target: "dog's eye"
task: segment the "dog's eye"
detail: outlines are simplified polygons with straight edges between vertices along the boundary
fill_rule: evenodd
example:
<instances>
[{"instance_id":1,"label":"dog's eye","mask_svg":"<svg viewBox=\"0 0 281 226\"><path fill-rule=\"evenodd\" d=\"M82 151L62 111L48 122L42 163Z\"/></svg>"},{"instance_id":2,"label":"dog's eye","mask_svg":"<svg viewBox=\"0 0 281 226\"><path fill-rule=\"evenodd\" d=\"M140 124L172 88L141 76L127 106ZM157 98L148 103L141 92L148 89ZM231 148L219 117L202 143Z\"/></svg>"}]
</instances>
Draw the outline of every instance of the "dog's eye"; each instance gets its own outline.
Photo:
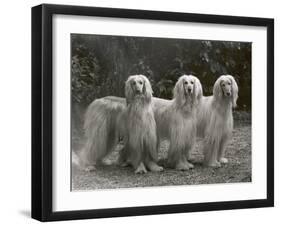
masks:
<instances>
[{"instance_id":1,"label":"dog's eye","mask_svg":"<svg viewBox=\"0 0 281 226\"><path fill-rule=\"evenodd\" d=\"M223 82L222 86L225 87L225 84Z\"/></svg>"},{"instance_id":2,"label":"dog's eye","mask_svg":"<svg viewBox=\"0 0 281 226\"><path fill-rule=\"evenodd\" d=\"M141 80L139 83L141 86L143 84Z\"/></svg>"},{"instance_id":3,"label":"dog's eye","mask_svg":"<svg viewBox=\"0 0 281 226\"><path fill-rule=\"evenodd\" d=\"M228 81L228 85L231 85L230 81L229 83Z\"/></svg>"},{"instance_id":4,"label":"dog's eye","mask_svg":"<svg viewBox=\"0 0 281 226\"><path fill-rule=\"evenodd\" d=\"M184 84L188 84L187 80L186 82L185 80Z\"/></svg>"},{"instance_id":5,"label":"dog's eye","mask_svg":"<svg viewBox=\"0 0 281 226\"><path fill-rule=\"evenodd\" d=\"M194 83L192 80L191 82L192 86Z\"/></svg>"},{"instance_id":6,"label":"dog's eye","mask_svg":"<svg viewBox=\"0 0 281 226\"><path fill-rule=\"evenodd\" d=\"M136 81L133 81L132 84L135 85L136 85Z\"/></svg>"}]
</instances>

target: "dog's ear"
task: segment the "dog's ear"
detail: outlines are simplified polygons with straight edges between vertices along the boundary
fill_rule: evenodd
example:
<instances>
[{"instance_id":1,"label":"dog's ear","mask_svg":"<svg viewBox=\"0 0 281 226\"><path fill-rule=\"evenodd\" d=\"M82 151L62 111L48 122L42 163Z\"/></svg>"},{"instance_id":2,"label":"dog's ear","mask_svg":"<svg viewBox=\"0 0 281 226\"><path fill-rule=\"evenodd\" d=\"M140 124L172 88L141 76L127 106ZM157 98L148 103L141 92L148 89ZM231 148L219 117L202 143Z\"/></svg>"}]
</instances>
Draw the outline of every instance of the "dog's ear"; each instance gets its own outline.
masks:
<instances>
[{"instance_id":1,"label":"dog's ear","mask_svg":"<svg viewBox=\"0 0 281 226\"><path fill-rule=\"evenodd\" d=\"M216 99L218 100L222 98L222 94L221 83L223 76L220 76L216 81L213 88L213 94L215 98Z\"/></svg>"},{"instance_id":2,"label":"dog's ear","mask_svg":"<svg viewBox=\"0 0 281 226\"><path fill-rule=\"evenodd\" d=\"M231 81L232 87L231 85L232 89L232 105L234 109L237 105L236 103L238 98L238 86L233 76L229 75L227 75L227 79L228 77Z\"/></svg>"},{"instance_id":3,"label":"dog's ear","mask_svg":"<svg viewBox=\"0 0 281 226\"><path fill-rule=\"evenodd\" d=\"M125 83L125 91L126 103L129 104L132 102L134 96L134 92L132 88L131 82L134 78L134 76L129 76L129 77Z\"/></svg>"},{"instance_id":4,"label":"dog's ear","mask_svg":"<svg viewBox=\"0 0 281 226\"><path fill-rule=\"evenodd\" d=\"M197 77L193 76L194 78L194 100L195 104L199 103L203 95L202 86L200 81Z\"/></svg>"},{"instance_id":5,"label":"dog's ear","mask_svg":"<svg viewBox=\"0 0 281 226\"><path fill-rule=\"evenodd\" d=\"M152 98L153 92L151 85L147 77L143 75L138 75L142 78L143 84L143 93L145 97L145 99L149 102L150 102Z\"/></svg>"},{"instance_id":6,"label":"dog's ear","mask_svg":"<svg viewBox=\"0 0 281 226\"><path fill-rule=\"evenodd\" d=\"M173 91L173 97L176 101L179 106L182 106L184 104L185 100L184 88L183 83L183 76L181 76L176 83L174 88Z\"/></svg>"}]
</instances>

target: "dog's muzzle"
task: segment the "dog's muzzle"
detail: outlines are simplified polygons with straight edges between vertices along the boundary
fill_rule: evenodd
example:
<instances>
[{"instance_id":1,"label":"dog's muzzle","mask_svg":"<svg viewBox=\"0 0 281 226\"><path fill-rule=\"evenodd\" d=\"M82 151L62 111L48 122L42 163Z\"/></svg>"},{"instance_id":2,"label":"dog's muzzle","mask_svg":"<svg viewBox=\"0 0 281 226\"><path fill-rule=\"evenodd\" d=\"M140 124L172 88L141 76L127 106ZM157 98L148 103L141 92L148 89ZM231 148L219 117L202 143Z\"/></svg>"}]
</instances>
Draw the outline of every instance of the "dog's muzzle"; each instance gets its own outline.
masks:
<instances>
[{"instance_id":1,"label":"dog's muzzle","mask_svg":"<svg viewBox=\"0 0 281 226\"><path fill-rule=\"evenodd\" d=\"M141 94L141 90L137 90L139 89L135 90L136 95L137 94Z\"/></svg>"}]
</instances>

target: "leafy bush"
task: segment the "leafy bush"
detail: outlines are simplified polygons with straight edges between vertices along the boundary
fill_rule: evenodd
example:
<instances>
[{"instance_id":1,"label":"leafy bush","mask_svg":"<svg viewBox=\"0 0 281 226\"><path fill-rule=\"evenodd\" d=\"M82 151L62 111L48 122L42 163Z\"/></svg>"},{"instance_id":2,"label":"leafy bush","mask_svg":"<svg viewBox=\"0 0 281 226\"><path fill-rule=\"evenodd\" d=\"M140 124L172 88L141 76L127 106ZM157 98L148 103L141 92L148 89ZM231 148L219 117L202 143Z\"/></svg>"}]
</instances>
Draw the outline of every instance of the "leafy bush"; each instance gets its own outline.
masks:
<instances>
[{"instance_id":1,"label":"leafy bush","mask_svg":"<svg viewBox=\"0 0 281 226\"><path fill-rule=\"evenodd\" d=\"M251 110L251 43L222 41L191 40L135 37L72 34L71 38L72 56L71 62L72 84L72 103L86 106L94 99L108 95L124 96L124 83L130 74L144 74L149 78L156 96L171 99L174 85L177 80L183 73L196 75L201 81L204 91L204 95L211 95L214 82L221 74L230 74L234 76L239 86L239 91L238 108L245 110Z\"/></svg>"}]
</instances>

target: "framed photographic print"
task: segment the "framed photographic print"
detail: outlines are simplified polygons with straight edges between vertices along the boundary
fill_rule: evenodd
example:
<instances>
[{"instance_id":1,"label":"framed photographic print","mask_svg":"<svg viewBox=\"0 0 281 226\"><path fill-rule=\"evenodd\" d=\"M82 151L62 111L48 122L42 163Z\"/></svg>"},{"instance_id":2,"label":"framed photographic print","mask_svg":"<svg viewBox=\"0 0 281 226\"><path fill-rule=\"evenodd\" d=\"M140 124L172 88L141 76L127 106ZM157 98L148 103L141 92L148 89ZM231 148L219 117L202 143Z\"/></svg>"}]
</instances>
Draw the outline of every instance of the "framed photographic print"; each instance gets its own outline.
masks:
<instances>
[{"instance_id":1,"label":"framed photographic print","mask_svg":"<svg viewBox=\"0 0 281 226\"><path fill-rule=\"evenodd\" d=\"M246 208L269 207L274 206L274 19L152 11L43 4L32 8L32 217L41 221L46 221L127 216Z\"/></svg>"}]
</instances>

